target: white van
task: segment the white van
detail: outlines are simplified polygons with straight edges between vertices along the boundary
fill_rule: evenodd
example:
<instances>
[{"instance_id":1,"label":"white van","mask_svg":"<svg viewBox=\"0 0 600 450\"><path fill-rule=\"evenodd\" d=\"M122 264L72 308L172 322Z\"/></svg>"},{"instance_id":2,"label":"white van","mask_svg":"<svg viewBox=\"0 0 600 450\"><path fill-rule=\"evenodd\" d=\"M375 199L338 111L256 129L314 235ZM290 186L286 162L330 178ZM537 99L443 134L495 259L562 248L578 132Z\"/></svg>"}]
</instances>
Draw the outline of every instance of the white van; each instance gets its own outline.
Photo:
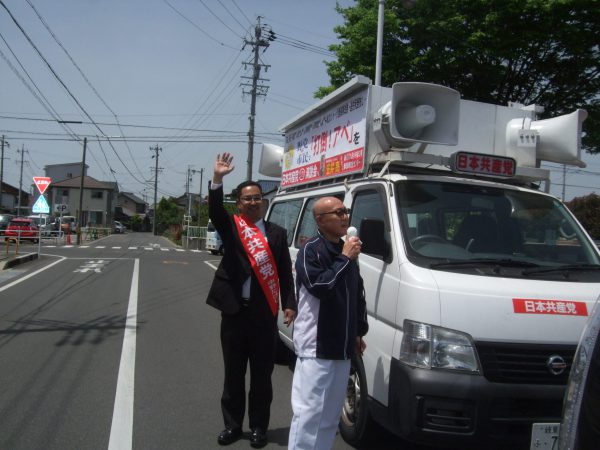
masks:
<instances>
[{"instance_id":1,"label":"white van","mask_svg":"<svg viewBox=\"0 0 600 450\"><path fill-rule=\"evenodd\" d=\"M206 249L210 251L212 255L223 254L224 247L223 243L216 229L209 219L207 226L206 239Z\"/></svg>"},{"instance_id":2,"label":"white van","mask_svg":"<svg viewBox=\"0 0 600 450\"><path fill-rule=\"evenodd\" d=\"M36 225L37 225L41 232L42 236L50 236L55 227L56 217L44 214L35 214L33 215L29 215L28 218L32 219Z\"/></svg>"},{"instance_id":3,"label":"white van","mask_svg":"<svg viewBox=\"0 0 600 450\"><path fill-rule=\"evenodd\" d=\"M368 79L359 76L283 126L287 147L263 146L260 174L281 177L282 188L272 201L266 218L287 229L292 261L304 241L317 233L311 210L318 197L334 195L342 199L363 243L359 263L365 286L369 327L366 353L353 361L340 427L341 436L350 444L367 446L371 421L412 442L482 448L516 448L530 443L533 423L559 422L565 387L580 333L600 289L600 255L596 246L568 209L558 199L538 190L542 183L549 190L549 172L538 167L540 159L579 165L581 124L585 111L544 121L535 120L536 107L505 107L461 100L452 89L420 83L396 83L393 88L373 87ZM281 341L292 349L292 331L278 319Z\"/></svg>"}]
</instances>

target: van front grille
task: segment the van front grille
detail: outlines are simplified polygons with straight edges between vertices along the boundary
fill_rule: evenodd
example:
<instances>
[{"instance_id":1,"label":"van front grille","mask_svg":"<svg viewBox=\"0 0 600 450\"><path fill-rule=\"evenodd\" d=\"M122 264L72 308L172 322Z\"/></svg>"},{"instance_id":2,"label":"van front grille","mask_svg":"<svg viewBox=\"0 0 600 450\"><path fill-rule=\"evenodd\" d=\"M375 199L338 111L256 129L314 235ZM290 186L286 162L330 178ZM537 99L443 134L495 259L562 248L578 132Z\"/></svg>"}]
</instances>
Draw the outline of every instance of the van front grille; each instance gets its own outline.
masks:
<instances>
[{"instance_id":1,"label":"van front grille","mask_svg":"<svg viewBox=\"0 0 600 450\"><path fill-rule=\"evenodd\" d=\"M574 345L519 344L514 344L491 342L477 342L476 347L485 378L492 382L505 383L566 385L576 349ZM562 372L557 368L563 361L567 365ZM559 373L553 373L550 367L554 361L554 371Z\"/></svg>"}]
</instances>

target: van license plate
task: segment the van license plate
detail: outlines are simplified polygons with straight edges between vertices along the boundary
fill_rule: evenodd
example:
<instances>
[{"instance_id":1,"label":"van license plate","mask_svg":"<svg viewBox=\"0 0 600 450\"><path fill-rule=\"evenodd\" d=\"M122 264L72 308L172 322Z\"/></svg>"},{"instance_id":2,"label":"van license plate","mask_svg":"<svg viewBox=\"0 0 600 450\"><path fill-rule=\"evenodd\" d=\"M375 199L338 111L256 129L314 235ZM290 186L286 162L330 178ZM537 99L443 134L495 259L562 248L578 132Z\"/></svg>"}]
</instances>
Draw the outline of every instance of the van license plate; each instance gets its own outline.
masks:
<instances>
[{"instance_id":1,"label":"van license plate","mask_svg":"<svg viewBox=\"0 0 600 450\"><path fill-rule=\"evenodd\" d=\"M532 427L530 450L558 450L558 446L560 423L534 423Z\"/></svg>"}]
</instances>

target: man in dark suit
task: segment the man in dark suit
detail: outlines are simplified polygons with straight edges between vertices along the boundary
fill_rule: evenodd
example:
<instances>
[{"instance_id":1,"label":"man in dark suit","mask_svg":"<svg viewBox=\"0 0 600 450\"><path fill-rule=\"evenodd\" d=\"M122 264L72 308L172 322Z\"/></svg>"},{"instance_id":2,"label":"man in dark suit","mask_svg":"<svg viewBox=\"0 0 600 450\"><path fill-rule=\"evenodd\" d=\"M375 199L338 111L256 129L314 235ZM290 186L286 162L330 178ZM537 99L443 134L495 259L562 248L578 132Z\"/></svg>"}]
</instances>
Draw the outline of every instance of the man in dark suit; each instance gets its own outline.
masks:
<instances>
[{"instance_id":1,"label":"man in dark suit","mask_svg":"<svg viewBox=\"0 0 600 450\"><path fill-rule=\"evenodd\" d=\"M249 361L251 375L248 402L249 425L251 430L250 443L253 448L266 446L272 396L271 376L274 365L277 338L277 311L280 303L284 316L284 322L289 325L293 320L296 309L291 261L288 248L286 230L277 225L263 221L262 191L258 183L250 181L239 184L237 191L237 207L240 214L232 216L223 208L223 177L233 170L232 157L228 152L217 156L209 196L209 217L221 237L224 247L224 255L215 275L207 300L208 304L220 310L222 314L220 335L224 361L225 377L221 405L226 429L218 435L218 444L227 446L242 437L242 427L245 411L245 373Z\"/></svg>"}]
</instances>

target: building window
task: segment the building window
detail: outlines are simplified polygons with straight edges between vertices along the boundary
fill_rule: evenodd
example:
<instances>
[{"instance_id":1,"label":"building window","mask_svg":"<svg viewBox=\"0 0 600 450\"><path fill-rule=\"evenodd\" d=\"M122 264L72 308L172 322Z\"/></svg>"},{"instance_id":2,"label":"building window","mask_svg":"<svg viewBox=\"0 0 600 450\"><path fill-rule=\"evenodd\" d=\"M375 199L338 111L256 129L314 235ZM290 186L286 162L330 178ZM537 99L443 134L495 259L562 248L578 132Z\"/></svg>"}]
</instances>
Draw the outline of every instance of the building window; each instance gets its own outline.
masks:
<instances>
[{"instance_id":1,"label":"building window","mask_svg":"<svg viewBox=\"0 0 600 450\"><path fill-rule=\"evenodd\" d=\"M72 178L73 177L72 173L67 173L67 178Z\"/></svg>"},{"instance_id":2,"label":"building window","mask_svg":"<svg viewBox=\"0 0 600 450\"><path fill-rule=\"evenodd\" d=\"M92 191L91 196L91 198L96 199L102 199L103 197L103 191Z\"/></svg>"},{"instance_id":3,"label":"building window","mask_svg":"<svg viewBox=\"0 0 600 450\"><path fill-rule=\"evenodd\" d=\"M63 190L62 192L62 196L64 197L68 197L69 195L69 190Z\"/></svg>"}]
</instances>

